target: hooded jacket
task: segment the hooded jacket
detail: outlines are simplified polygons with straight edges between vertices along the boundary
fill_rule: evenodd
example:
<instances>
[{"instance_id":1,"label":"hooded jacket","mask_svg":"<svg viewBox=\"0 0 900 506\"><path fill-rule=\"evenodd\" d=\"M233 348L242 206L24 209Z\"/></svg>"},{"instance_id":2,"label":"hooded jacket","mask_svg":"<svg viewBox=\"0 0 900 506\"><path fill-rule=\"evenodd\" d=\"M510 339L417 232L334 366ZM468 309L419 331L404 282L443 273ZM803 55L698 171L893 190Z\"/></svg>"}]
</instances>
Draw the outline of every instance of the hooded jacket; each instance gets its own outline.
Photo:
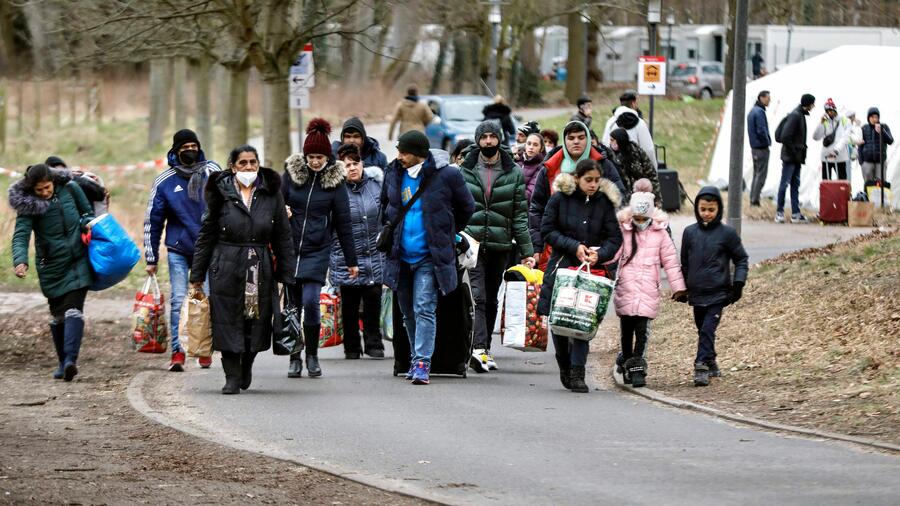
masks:
<instances>
[{"instance_id":1,"label":"hooded jacket","mask_svg":"<svg viewBox=\"0 0 900 506\"><path fill-rule=\"evenodd\" d=\"M345 258L337 237L334 238L331 250L329 274L332 286L352 286L381 285L383 281L383 274L386 261L385 255L377 250L376 245L381 226L379 220L381 209L381 196L384 174L379 167L366 167L359 183L346 182L345 186L348 192L353 246L357 258L359 273L355 279L350 279Z\"/></svg>"},{"instance_id":2,"label":"hooded jacket","mask_svg":"<svg viewBox=\"0 0 900 506\"><path fill-rule=\"evenodd\" d=\"M317 172L311 170L302 154L294 154L286 160L281 188L286 206L290 207L292 215L290 219L295 251L298 257L295 279L325 284L332 244L332 235L336 234L348 265L356 266L358 261L354 250L348 195L343 183L345 179L343 162L331 160L326 167Z\"/></svg>"},{"instance_id":3,"label":"hooded jacket","mask_svg":"<svg viewBox=\"0 0 900 506\"><path fill-rule=\"evenodd\" d=\"M653 164L654 168L658 167L654 143L648 127L646 123L639 115L637 111L626 106L620 106L613 111L613 116L607 121L601 141L603 145L610 145L610 133L616 128L623 128L628 132L630 140L637 143L646 154Z\"/></svg>"},{"instance_id":4,"label":"hooded jacket","mask_svg":"<svg viewBox=\"0 0 900 506\"><path fill-rule=\"evenodd\" d=\"M292 283L295 259L290 228L281 191L281 179L275 171L267 168L260 168L250 207L245 205L236 185L234 172L222 171L211 176L206 183L205 199L208 204L198 239L190 275L190 282L201 282L209 276L209 298L214 350L230 352L257 352L267 350L272 342L272 317L277 298L277 282ZM245 295L249 251L255 251L260 261L257 280L259 317L251 321L249 335L245 331ZM249 338L249 349L245 345L245 338Z\"/></svg>"},{"instance_id":5,"label":"hooded jacket","mask_svg":"<svg viewBox=\"0 0 900 506\"><path fill-rule=\"evenodd\" d=\"M771 145L771 141L765 107L761 102L757 101L748 115L747 120L747 132L751 148L756 149L768 149Z\"/></svg>"},{"instance_id":6,"label":"hooded jacket","mask_svg":"<svg viewBox=\"0 0 900 506\"><path fill-rule=\"evenodd\" d=\"M449 164L449 154L444 150L432 149L423 164L420 177L437 178L427 186L419 201L422 206L423 221L429 250L439 288L444 295L454 292L458 284L456 243L455 236L465 228L474 211L474 200L459 169ZM396 160L390 164L385 176L381 199L384 220L393 223L397 222L403 203L401 193L403 178L406 169ZM393 250L389 253L384 278L385 284L395 291L398 287L401 258L400 248L403 228L402 223L394 228Z\"/></svg>"},{"instance_id":7,"label":"hooded jacket","mask_svg":"<svg viewBox=\"0 0 900 506\"><path fill-rule=\"evenodd\" d=\"M815 141L823 141L823 145L821 151L821 161L831 163L838 163L850 161L850 152L848 148L851 128L850 121L844 116L838 115L833 119L829 118L819 122L814 131L812 136ZM824 138L834 132L835 136L833 143L829 146L824 146Z\"/></svg>"},{"instance_id":8,"label":"hooded jacket","mask_svg":"<svg viewBox=\"0 0 900 506\"><path fill-rule=\"evenodd\" d=\"M617 255L619 261L614 300L617 316L639 316L653 319L657 318L660 302L660 267L664 268L673 293L686 290L677 251L668 230L668 215L660 209L655 209L650 226L645 231L637 231L632 221L632 211L627 206L617 214L623 237L622 245Z\"/></svg>"},{"instance_id":9,"label":"hooded jacket","mask_svg":"<svg viewBox=\"0 0 900 506\"><path fill-rule=\"evenodd\" d=\"M621 195L616 185L607 179L601 179L599 190L592 196L588 197L578 187L575 177L570 174L560 174L553 183L556 191L547 204L541 223L541 233L545 243L553 248L544 279L537 310L540 315L549 315L556 270L581 265L576 255L579 244L583 244L589 247L599 247L599 265L612 260L622 244L622 236L618 223L615 210L621 203Z\"/></svg>"},{"instance_id":10,"label":"hooded jacket","mask_svg":"<svg viewBox=\"0 0 900 506\"><path fill-rule=\"evenodd\" d=\"M499 103L491 103L484 107L482 111L484 120L499 120L504 137L503 141L508 144L511 140L515 140L516 134L515 126L511 118L511 108L505 104Z\"/></svg>"},{"instance_id":11,"label":"hooded jacket","mask_svg":"<svg viewBox=\"0 0 900 506\"><path fill-rule=\"evenodd\" d=\"M50 199L43 199L31 192L25 190L24 181L19 181L10 186L8 191L9 205L17 213L12 241L13 265L29 264L28 248L33 231L35 238L35 256L37 274L43 295L48 298L56 298L74 290L86 288L91 285L93 275L86 248L82 241L81 234L89 222L94 218L93 209L79 186L67 171L51 171L51 178L54 184L54 193Z\"/></svg>"},{"instance_id":12,"label":"hooded jacket","mask_svg":"<svg viewBox=\"0 0 900 506\"><path fill-rule=\"evenodd\" d=\"M361 151L361 158L364 167L378 167L383 171L387 166L387 159L385 154L380 150L380 146L377 140L368 136L363 123L359 118L353 117L344 122L338 140L332 141L333 156L337 159L338 149L342 144L341 140L347 130L354 130L360 133L364 141Z\"/></svg>"},{"instance_id":13,"label":"hooded jacket","mask_svg":"<svg viewBox=\"0 0 900 506\"><path fill-rule=\"evenodd\" d=\"M695 207L696 223L689 226L684 230L681 247L681 267L686 286L689 292L689 303L693 306L707 306L727 303L734 282L745 283L748 275L748 256L742 244L740 237L732 227L722 223L723 205L721 194L717 188L708 185L699 191L695 203L703 197L709 197L718 202L718 215L707 225L701 221L698 210L699 203ZM735 267L733 276L731 270L732 262Z\"/></svg>"},{"instance_id":14,"label":"hooded jacket","mask_svg":"<svg viewBox=\"0 0 900 506\"><path fill-rule=\"evenodd\" d=\"M788 114L782 127L781 136L782 149L781 150L781 160L786 163L796 164L801 165L805 163L807 156L807 130L806 117L810 113L800 105Z\"/></svg>"},{"instance_id":15,"label":"hooded jacket","mask_svg":"<svg viewBox=\"0 0 900 506\"><path fill-rule=\"evenodd\" d=\"M650 180L653 187L653 191L657 202L661 202L661 194L658 171L646 154L637 144L629 140L628 144L619 146L619 152L609 149L611 161L616 165L624 189L623 194L626 200L630 197L635 181L644 178Z\"/></svg>"},{"instance_id":16,"label":"hooded jacket","mask_svg":"<svg viewBox=\"0 0 900 506\"><path fill-rule=\"evenodd\" d=\"M861 162L880 163L887 159L887 145L892 144L894 140L888 126L882 123L881 128L882 131L880 135L876 132L873 126L869 124L867 118L873 114L877 114L880 121L880 112L878 108L873 107L868 110L865 123L862 128L862 136L864 143L859 148L859 158Z\"/></svg>"},{"instance_id":17,"label":"hooded jacket","mask_svg":"<svg viewBox=\"0 0 900 506\"><path fill-rule=\"evenodd\" d=\"M393 133L396 125L399 123L399 127L398 136L408 131L415 130L424 132L426 127L433 119L433 113L427 105L418 101L418 97L407 96L397 104L395 112L388 129L388 136L389 140L394 138Z\"/></svg>"},{"instance_id":18,"label":"hooded jacket","mask_svg":"<svg viewBox=\"0 0 900 506\"><path fill-rule=\"evenodd\" d=\"M517 162L523 173L526 186L526 197L529 203L532 197L538 174L543 167L544 156L540 152L530 159L525 158L524 150L523 150Z\"/></svg>"}]
</instances>

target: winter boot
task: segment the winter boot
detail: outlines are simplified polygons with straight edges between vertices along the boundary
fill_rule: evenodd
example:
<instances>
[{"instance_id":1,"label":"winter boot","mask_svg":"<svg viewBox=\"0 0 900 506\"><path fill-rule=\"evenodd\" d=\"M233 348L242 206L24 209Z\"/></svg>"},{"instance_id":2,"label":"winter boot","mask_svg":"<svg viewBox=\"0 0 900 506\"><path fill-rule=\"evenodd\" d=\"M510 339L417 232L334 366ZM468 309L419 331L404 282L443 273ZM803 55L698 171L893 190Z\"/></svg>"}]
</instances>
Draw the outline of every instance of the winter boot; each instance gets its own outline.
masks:
<instances>
[{"instance_id":1,"label":"winter boot","mask_svg":"<svg viewBox=\"0 0 900 506\"><path fill-rule=\"evenodd\" d=\"M624 366L628 373L633 387L638 388L645 386L646 384L645 378L647 365L645 359L638 357L632 357L626 361Z\"/></svg>"},{"instance_id":2,"label":"winter boot","mask_svg":"<svg viewBox=\"0 0 900 506\"><path fill-rule=\"evenodd\" d=\"M256 352L244 352L241 356L241 382L240 386L241 390L246 390L250 387L252 380L252 369L255 358L257 354Z\"/></svg>"},{"instance_id":3,"label":"winter boot","mask_svg":"<svg viewBox=\"0 0 900 506\"><path fill-rule=\"evenodd\" d=\"M322 371L317 356L318 341L321 329L321 325L309 326L304 325L303 328L306 346L306 364L309 377L318 377L322 376Z\"/></svg>"},{"instance_id":4,"label":"winter boot","mask_svg":"<svg viewBox=\"0 0 900 506\"><path fill-rule=\"evenodd\" d=\"M57 323L55 322L50 324L52 338L58 359L58 368L53 374L53 379L63 379L64 375L65 354L64 347L64 335L65 327L64 323Z\"/></svg>"},{"instance_id":5,"label":"winter boot","mask_svg":"<svg viewBox=\"0 0 900 506\"><path fill-rule=\"evenodd\" d=\"M570 391L578 393L588 393L589 389L585 382L585 366L573 366L575 365L569 367L570 375L569 374Z\"/></svg>"},{"instance_id":6,"label":"winter boot","mask_svg":"<svg viewBox=\"0 0 900 506\"><path fill-rule=\"evenodd\" d=\"M322 376L322 370L319 364L317 355L311 355L307 354L306 359L306 364L308 372L308 377L318 377Z\"/></svg>"},{"instance_id":7,"label":"winter boot","mask_svg":"<svg viewBox=\"0 0 900 506\"><path fill-rule=\"evenodd\" d=\"M231 395L240 393L241 379L241 355L236 353L223 352L221 360L226 379L225 384L221 390L222 394Z\"/></svg>"},{"instance_id":8,"label":"winter boot","mask_svg":"<svg viewBox=\"0 0 900 506\"><path fill-rule=\"evenodd\" d=\"M721 371L716 361L717 360L712 360L705 362L709 370L709 378L717 377L721 377L722 375Z\"/></svg>"},{"instance_id":9,"label":"winter boot","mask_svg":"<svg viewBox=\"0 0 900 506\"><path fill-rule=\"evenodd\" d=\"M71 381L78 374L77 361L83 336L84 326L84 321L82 312L76 309L68 309L66 313L64 327L64 350L65 354L63 378L66 382Z\"/></svg>"},{"instance_id":10,"label":"winter boot","mask_svg":"<svg viewBox=\"0 0 900 506\"><path fill-rule=\"evenodd\" d=\"M709 370L708 366L702 363L696 363L694 366L694 385L698 387L701 386L707 386L710 384L709 375Z\"/></svg>"},{"instance_id":11,"label":"winter boot","mask_svg":"<svg viewBox=\"0 0 900 506\"><path fill-rule=\"evenodd\" d=\"M569 361L562 359L557 355L556 358L558 364L560 376L560 380L565 389L571 389L570 374L571 374Z\"/></svg>"},{"instance_id":12,"label":"winter boot","mask_svg":"<svg viewBox=\"0 0 900 506\"><path fill-rule=\"evenodd\" d=\"M625 359L623 352L619 352L616 359L616 369L618 373L622 375L623 379L623 384L627 384L629 385L633 382L630 374L626 365L629 359Z\"/></svg>"},{"instance_id":13,"label":"winter boot","mask_svg":"<svg viewBox=\"0 0 900 506\"><path fill-rule=\"evenodd\" d=\"M302 378L302 359L300 353L297 353L290 355L290 362L288 374L288 378Z\"/></svg>"}]
</instances>

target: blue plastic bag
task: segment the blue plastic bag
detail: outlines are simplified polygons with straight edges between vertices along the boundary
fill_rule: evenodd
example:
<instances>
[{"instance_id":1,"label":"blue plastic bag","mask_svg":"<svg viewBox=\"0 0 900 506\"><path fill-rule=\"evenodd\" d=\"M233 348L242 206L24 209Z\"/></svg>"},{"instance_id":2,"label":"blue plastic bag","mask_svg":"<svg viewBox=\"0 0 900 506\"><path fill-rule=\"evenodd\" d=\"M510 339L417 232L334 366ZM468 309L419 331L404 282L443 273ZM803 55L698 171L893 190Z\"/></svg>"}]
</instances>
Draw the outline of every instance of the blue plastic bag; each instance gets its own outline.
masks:
<instances>
[{"instance_id":1,"label":"blue plastic bag","mask_svg":"<svg viewBox=\"0 0 900 506\"><path fill-rule=\"evenodd\" d=\"M138 262L140 258L140 253L137 247L119 223L109 214L104 214L91 221L91 237L88 247L89 258L94 272L94 280L89 290L99 291L113 286L126 278L132 269Z\"/></svg>"}]
</instances>

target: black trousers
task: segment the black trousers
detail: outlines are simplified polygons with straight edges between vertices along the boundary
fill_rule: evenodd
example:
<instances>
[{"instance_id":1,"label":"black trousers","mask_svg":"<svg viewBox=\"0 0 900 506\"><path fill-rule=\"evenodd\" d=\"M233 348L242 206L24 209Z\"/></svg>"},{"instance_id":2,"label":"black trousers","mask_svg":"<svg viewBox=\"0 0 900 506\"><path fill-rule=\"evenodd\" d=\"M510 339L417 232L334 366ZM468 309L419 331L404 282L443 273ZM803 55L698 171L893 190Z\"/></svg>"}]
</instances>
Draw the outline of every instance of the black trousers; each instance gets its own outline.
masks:
<instances>
[{"instance_id":1,"label":"black trousers","mask_svg":"<svg viewBox=\"0 0 900 506\"><path fill-rule=\"evenodd\" d=\"M362 352L359 327L360 306L362 306L363 336L366 351L384 349L380 326L380 316L382 292L382 285L348 286L340 286L341 294L342 318L344 337L343 345L345 353L354 352Z\"/></svg>"},{"instance_id":2,"label":"black trousers","mask_svg":"<svg viewBox=\"0 0 900 506\"><path fill-rule=\"evenodd\" d=\"M54 321L61 322L65 319L65 314L67 310L74 309L83 313L86 296L89 288L81 288L66 293L58 297L48 299L49 309Z\"/></svg>"},{"instance_id":3,"label":"black trousers","mask_svg":"<svg viewBox=\"0 0 900 506\"><path fill-rule=\"evenodd\" d=\"M717 355L715 349L715 342L716 332L721 320L722 313L725 306L723 303L709 306L693 306L695 323L698 330L698 349L695 363L707 363L715 361Z\"/></svg>"},{"instance_id":4,"label":"black trousers","mask_svg":"<svg viewBox=\"0 0 900 506\"><path fill-rule=\"evenodd\" d=\"M831 180L833 172L837 171L837 180L847 180L847 162L825 162L824 160L821 164L822 176L823 181Z\"/></svg>"},{"instance_id":5,"label":"black trousers","mask_svg":"<svg viewBox=\"0 0 900 506\"><path fill-rule=\"evenodd\" d=\"M475 304L474 325L474 349L483 349L490 350L492 335L498 312L498 293L506 270L509 257L508 252L480 252L475 269L470 270L470 280Z\"/></svg>"},{"instance_id":6,"label":"black trousers","mask_svg":"<svg viewBox=\"0 0 900 506\"><path fill-rule=\"evenodd\" d=\"M621 342L621 348L624 360L634 357L642 357L644 352L648 337L649 322L649 318L638 316L620 316Z\"/></svg>"}]
</instances>

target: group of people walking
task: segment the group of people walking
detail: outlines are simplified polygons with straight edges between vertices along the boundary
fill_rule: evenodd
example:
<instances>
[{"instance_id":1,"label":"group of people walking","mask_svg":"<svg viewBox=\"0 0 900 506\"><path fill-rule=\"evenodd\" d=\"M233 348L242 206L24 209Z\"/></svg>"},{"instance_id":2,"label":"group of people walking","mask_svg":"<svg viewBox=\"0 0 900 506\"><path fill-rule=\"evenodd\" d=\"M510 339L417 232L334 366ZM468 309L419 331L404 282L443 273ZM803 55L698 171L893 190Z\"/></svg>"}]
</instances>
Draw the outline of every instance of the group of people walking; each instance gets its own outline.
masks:
<instances>
[{"instance_id":1,"label":"group of people walking","mask_svg":"<svg viewBox=\"0 0 900 506\"><path fill-rule=\"evenodd\" d=\"M345 358L385 357L379 321L383 285L394 292L411 348L408 378L414 384L428 384L435 345L438 297L455 291L459 282L457 254L469 239L479 242L476 264L469 272L474 301L474 349L468 365L480 374L500 368L492 353L492 334L498 315L498 294L506 269L519 263L546 271L537 313L549 315L556 272L587 263L593 271L617 279L615 306L621 321L622 352L616 362L628 381L642 387L646 370L645 352L650 320L656 317L660 297L659 270L665 268L677 300L693 304L700 345L694 367L697 385L707 384L717 371L714 337L724 306L740 299L747 272L747 257L734 230L721 223L722 203L717 190L706 188L697 196L697 224L686 229L681 255L677 255L665 214L657 207L660 200L654 153L645 146L649 137L633 94L626 93L606 126L601 142L592 132L590 100L580 101L576 118L566 124L561 136L532 122L519 127L511 150L502 121L487 119L478 126L471 142L462 142L452 154L431 148L428 139L417 128L402 132L397 141L398 158L389 163L358 117L347 119L334 143L330 124L318 117L308 124L302 152L287 158L282 174L261 166L256 148L245 144L232 149L224 170L206 158L196 134L187 129L176 132L168 156L169 168L158 175L151 188L144 227L144 245L147 274L156 275L161 238L165 234L171 289L172 371L183 371L186 356L178 334L181 304L189 288L209 294L213 349L221 352L226 381L221 392L232 395L251 386L254 357L271 346L274 314L281 306L278 284L285 286L287 298L302 310L303 350L289 356L288 377L322 376L317 350L321 328L320 293L328 282L342 294ZM28 242L32 231L36 238L39 278L53 316L50 330L61 362L55 376L72 380L83 330L83 305L91 273L81 236L96 213L77 180L85 176L38 164L10 189L10 203L18 213L13 248L16 275L26 275ZM588 342L552 334L562 385L575 392L588 392L585 376ZM201 359L200 367L210 367L211 359Z\"/></svg>"}]
</instances>

